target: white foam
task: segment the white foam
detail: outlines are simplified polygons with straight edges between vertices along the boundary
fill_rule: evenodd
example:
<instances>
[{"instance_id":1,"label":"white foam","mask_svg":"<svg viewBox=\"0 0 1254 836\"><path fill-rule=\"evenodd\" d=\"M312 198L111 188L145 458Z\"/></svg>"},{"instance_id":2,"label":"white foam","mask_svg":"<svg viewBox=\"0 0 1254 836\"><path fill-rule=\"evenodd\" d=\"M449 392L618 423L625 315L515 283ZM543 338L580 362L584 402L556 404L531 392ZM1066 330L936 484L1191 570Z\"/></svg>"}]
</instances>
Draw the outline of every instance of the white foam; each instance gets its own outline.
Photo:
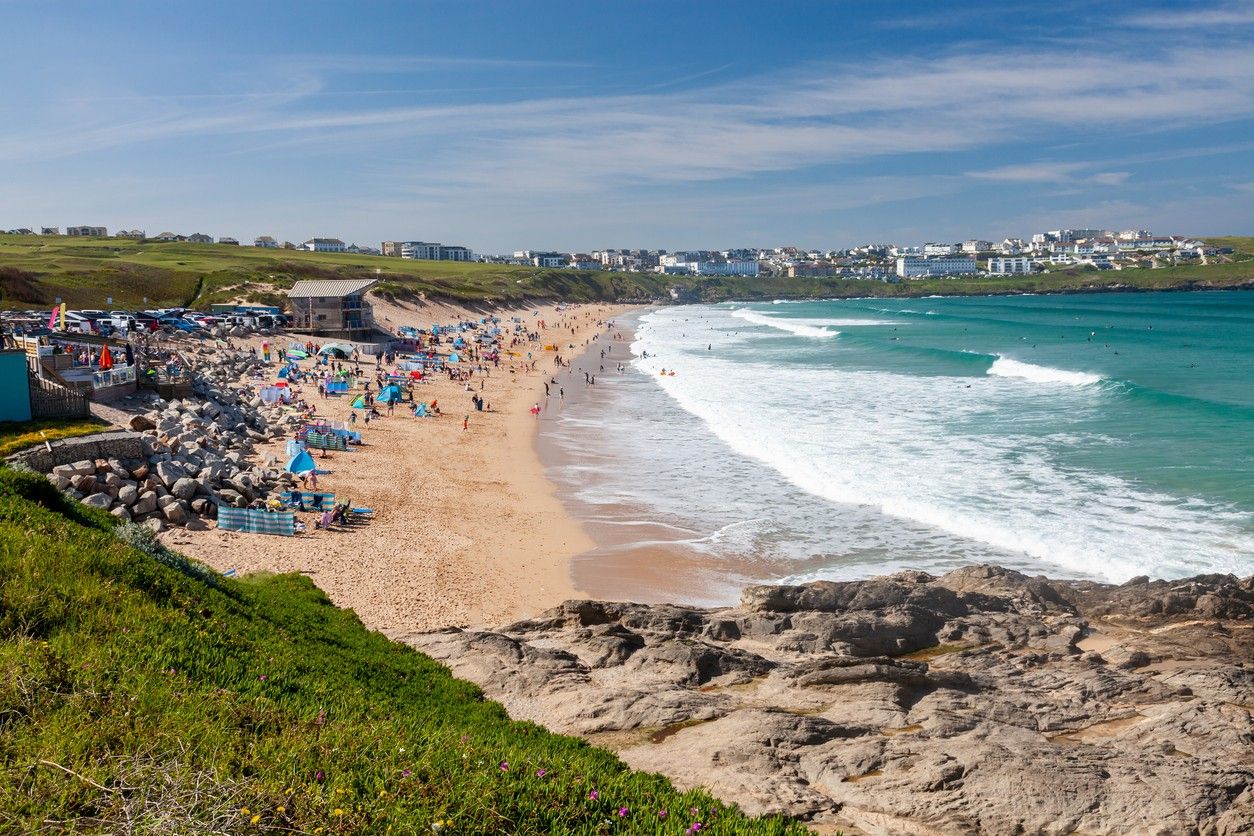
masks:
<instances>
[{"instance_id":1,"label":"white foam","mask_svg":"<svg viewBox=\"0 0 1254 836\"><path fill-rule=\"evenodd\" d=\"M1072 386L1087 386L1101 382L1102 376L1085 372L1073 371L1029 364L999 355L987 372L988 375L1024 379L1035 383L1052 384L1062 384Z\"/></svg>"},{"instance_id":2,"label":"white foam","mask_svg":"<svg viewBox=\"0 0 1254 836\"><path fill-rule=\"evenodd\" d=\"M1241 572L1254 548L1248 513L1150 490L1115 475L1070 467L1057 458L1059 439L977 429L982 426L1005 426L1020 417L1063 421L1077 409L1091 407L1091 396L1080 387L1100 381L1098 376L999 359L998 370L954 398L959 379L947 376L848 370L836 364L793 366L765 348L750 360L683 349L700 337L684 337L682 316L663 310L645 316L650 326L638 332L635 365L738 455L761 462L804 491L838 505L821 524L837 530L855 513L847 506L863 506L902 521L894 525L884 524L888 560L904 557L894 546L892 530L927 531L958 538L945 554L959 559L992 548L1015 559L1045 562L1054 571L1120 581L1141 573L1173 578L1201 572ZM658 377L660 366L672 367L677 353L681 364L677 376ZM1022 380L1066 385L1024 388Z\"/></svg>"},{"instance_id":3,"label":"white foam","mask_svg":"<svg viewBox=\"0 0 1254 836\"><path fill-rule=\"evenodd\" d=\"M765 315L746 309L739 309L732 312L732 316L757 325L761 325L786 331L795 335L823 339L837 336L839 332L830 330L824 327L819 327L792 320Z\"/></svg>"}]
</instances>

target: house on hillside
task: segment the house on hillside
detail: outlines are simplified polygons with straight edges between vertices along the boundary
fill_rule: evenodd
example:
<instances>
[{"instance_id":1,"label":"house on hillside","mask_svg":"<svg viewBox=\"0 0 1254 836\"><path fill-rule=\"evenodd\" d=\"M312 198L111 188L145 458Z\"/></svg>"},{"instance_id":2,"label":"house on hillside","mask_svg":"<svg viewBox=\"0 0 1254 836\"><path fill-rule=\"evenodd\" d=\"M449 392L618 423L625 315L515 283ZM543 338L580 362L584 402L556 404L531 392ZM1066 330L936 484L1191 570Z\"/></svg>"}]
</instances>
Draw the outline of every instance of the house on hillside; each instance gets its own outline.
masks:
<instances>
[{"instance_id":1,"label":"house on hillside","mask_svg":"<svg viewBox=\"0 0 1254 836\"><path fill-rule=\"evenodd\" d=\"M334 238L314 238L306 241L301 245L301 249L312 252L318 252L341 253L346 252L347 248L346 244L342 240Z\"/></svg>"},{"instance_id":2,"label":"house on hillside","mask_svg":"<svg viewBox=\"0 0 1254 836\"><path fill-rule=\"evenodd\" d=\"M107 227L99 226L91 226L81 225L79 226L68 226L66 229L66 236L89 237L107 237Z\"/></svg>"},{"instance_id":3,"label":"house on hillside","mask_svg":"<svg viewBox=\"0 0 1254 836\"><path fill-rule=\"evenodd\" d=\"M221 244L225 244L238 246L240 242L236 239L232 237L219 237L217 243Z\"/></svg>"},{"instance_id":4,"label":"house on hillside","mask_svg":"<svg viewBox=\"0 0 1254 836\"><path fill-rule=\"evenodd\" d=\"M280 246L274 237L266 235L262 235L257 237L254 242L254 247L269 248L277 248Z\"/></svg>"},{"instance_id":5,"label":"house on hillside","mask_svg":"<svg viewBox=\"0 0 1254 836\"><path fill-rule=\"evenodd\" d=\"M374 329L372 309L365 296L377 281L369 279L352 280L302 280L295 283L288 293L293 313L293 330L319 336L361 341L369 340Z\"/></svg>"},{"instance_id":6,"label":"house on hillside","mask_svg":"<svg viewBox=\"0 0 1254 836\"><path fill-rule=\"evenodd\" d=\"M134 229L132 230L121 230L115 233L115 238L142 240L146 237L145 230Z\"/></svg>"},{"instance_id":7,"label":"house on hillside","mask_svg":"<svg viewBox=\"0 0 1254 836\"><path fill-rule=\"evenodd\" d=\"M41 227L40 235L53 236L59 236L61 233L59 227Z\"/></svg>"},{"instance_id":8,"label":"house on hillside","mask_svg":"<svg viewBox=\"0 0 1254 836\"><path fill-rule=\"evenodd\" d=\"M203 243L207 244L215 242L212 236L201 233L194 233L185 239L192 243Z\"/></svg>"},{"instance_id":9,"label":"house on hillside","mask_svg":"<svg viewBox=\"0 0 1254 836\"><path fill-rule=\"evenodd\" d=\"M184 242L188 240L187 236L170 232L169 231L160 233L151 240L155 241L166 242Z\"/></svg>"},{"instance_id":10,"label":"house on hillside","mask_svg":"<svg viewBox=\"0 0 1254 836\"><path fill-rule=\"evenodd\" d=\"M7 230L7 234L16 235L32 235L34 234L32 230L28 228L19 228Z\"/></svg>"}]
</instances>

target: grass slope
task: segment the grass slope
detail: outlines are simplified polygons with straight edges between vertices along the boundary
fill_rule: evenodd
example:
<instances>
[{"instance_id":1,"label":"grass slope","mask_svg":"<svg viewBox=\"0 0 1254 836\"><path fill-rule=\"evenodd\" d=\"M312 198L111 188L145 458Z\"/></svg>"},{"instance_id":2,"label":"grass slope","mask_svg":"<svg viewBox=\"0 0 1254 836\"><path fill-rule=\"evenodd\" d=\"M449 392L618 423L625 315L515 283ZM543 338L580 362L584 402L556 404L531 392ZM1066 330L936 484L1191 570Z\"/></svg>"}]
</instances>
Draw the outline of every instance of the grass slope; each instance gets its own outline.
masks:
<instances>
[{"instance_id":1,"label":"grass slope","mask_svg":"<svg viewBox=\"0 0 1254 836\"><path fill-rule=\"evenodd\" d=\"M134 525L117 529L109 516L66 499L39 476L0 468L0 833L57 830L124 832L213 832L682 833L696 820L718 833L801 833L801 826L775 819L749 819L700 792L679 793L662 777L629 771L609 752L507 718L503 709L426 657L365 629L352 612L335 608L308 579L294 575L228 580L155 544Z\"/></svg>"},{"instance_id":2,"label":"grass slope","mask_svg":"<svg viewBox=\"0 0 1254 836\"><path fill-rule=\"evenodd\" d=\"M469 303L547 298L588 301L655 297L670 285L661 277L648 274L615 274L598 271L555 270L474 263L414 261L382 257L280 250L212 244L140 242L131 240L0 235L0 307L49 307L58 296L72 307L105 308L111 295L116 307L147 307L176 305L205 307L212 303L243 296L258 302L272 302L297 279L308 278L378 278L383 294L407 299L422 294L432 298Z\"/></svg>"},{"instance_id":3,"label":"grass slope","mask_svg":"<svg viewBox=\"0 0 1254 836\"><path fill-rule=\"evenodd\" d=\"M109 429L112 425L107 422L93 418L86 419L52 419L24 422L0 422L0 456L7 456L39 444L45 440L52 441L89 435Z\"/></svg>"},{"instance_id":4,"label":"grass slope","mask_svg":"<svg viewBox=\"0 0 1254 836\"><path fill-rule=\"evenodd\" d=\"M690 287L702 301L747 300L782 298L826 298L1033 293L1130 289L1156 290L1248 286L1254 283L1254 237L1221 237L1208 240L1238 250L1231 263L1119 271L1069 269L1025 277L992 277L976 279L936 279L895 284L827 278L745 277L697 278L450 262L413 261L382 257L266 249L213 244L138 242L131 240L0 235L0 308L50 307L58 296L73 308L105 308L111 295L115 307L131 308L174 305L201 307L239 297L266 304L282 304L285 289L300 278L378 278L382 296L409 300L418 296L469 304L518 302L540 299L562 299L570 302L664 298L672 285Z\"/></svg>"}]
</instances>

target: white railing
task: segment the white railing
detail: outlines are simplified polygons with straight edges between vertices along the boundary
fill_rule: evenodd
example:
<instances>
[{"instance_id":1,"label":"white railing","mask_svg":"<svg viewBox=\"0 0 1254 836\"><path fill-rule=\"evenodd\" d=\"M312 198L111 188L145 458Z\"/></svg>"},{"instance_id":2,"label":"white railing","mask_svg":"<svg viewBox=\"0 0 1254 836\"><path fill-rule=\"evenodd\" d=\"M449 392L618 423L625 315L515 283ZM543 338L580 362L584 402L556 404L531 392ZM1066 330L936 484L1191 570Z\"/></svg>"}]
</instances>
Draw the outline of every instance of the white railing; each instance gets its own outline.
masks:
<instances>
[{"instance_id":1,"label":"white railing","mask_svg":"<svg viewBox=\"0 0 1254 836\"><path fill-rule=\"evenodd\" d=\"M136 381L136 370L134 365L129 366L122 366L103 371L97 371L92 374L92 388L97 389Z\"/></svg>"}]
</instances>

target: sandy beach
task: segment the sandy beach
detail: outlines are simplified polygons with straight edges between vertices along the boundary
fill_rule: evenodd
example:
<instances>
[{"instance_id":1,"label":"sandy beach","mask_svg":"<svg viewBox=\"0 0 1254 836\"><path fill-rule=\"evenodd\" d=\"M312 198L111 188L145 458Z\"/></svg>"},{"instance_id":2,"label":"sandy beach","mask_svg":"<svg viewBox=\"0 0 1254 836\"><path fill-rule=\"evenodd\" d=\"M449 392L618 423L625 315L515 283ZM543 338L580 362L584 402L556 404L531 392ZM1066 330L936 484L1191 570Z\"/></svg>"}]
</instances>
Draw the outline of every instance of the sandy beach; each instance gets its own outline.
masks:
<instances>
[{"instance_id":1,"label":"sandy beach","mask_svg":"<svg viewBox=\"0 0 1254 836\"><path fill-rule=\"evenodd\" d=\"M443 415L428 420L410 417L406 408L359 428L364 445L320 459L319 489L375 510L371 520L343 531L314 530L313 514L303 515L309 531L293 538L219 531L170 530L163 538L172 546L223 572L300 572L312 578L337 605L353 609L367 625L395 638L444 626L498 624L535 614L577 594L571 582L570 560L593 546L578 522L568 515L547 479L533 442L540 422L529 411L536 402L545 410L558 408L557 392L546 402L543 385L553 371L552 353L541 350L546 342L564 346L563 357L576 358L607 321L627 310L624 306L586 305L559 311L552 305L520 311L495 311L505 322L513 314L528 323L547 322L539 341L517 350L533 352L537 370L512 373L505 360L484 379L476 374L471 385L488 403L492 411L475 412L466 385L435 374L415 388L416 400L438 399ZM479 320L486 312L447 307L375 303L375 317L384 327L446 325L462 319ZM315 386L305 385L303 396L330 420L346 420L352 397L319 399ZM285 458L281 444L259 448L259 454ZM286 345L286 338L275 337L271 345Z\"/></svg>"}]
</instances>

